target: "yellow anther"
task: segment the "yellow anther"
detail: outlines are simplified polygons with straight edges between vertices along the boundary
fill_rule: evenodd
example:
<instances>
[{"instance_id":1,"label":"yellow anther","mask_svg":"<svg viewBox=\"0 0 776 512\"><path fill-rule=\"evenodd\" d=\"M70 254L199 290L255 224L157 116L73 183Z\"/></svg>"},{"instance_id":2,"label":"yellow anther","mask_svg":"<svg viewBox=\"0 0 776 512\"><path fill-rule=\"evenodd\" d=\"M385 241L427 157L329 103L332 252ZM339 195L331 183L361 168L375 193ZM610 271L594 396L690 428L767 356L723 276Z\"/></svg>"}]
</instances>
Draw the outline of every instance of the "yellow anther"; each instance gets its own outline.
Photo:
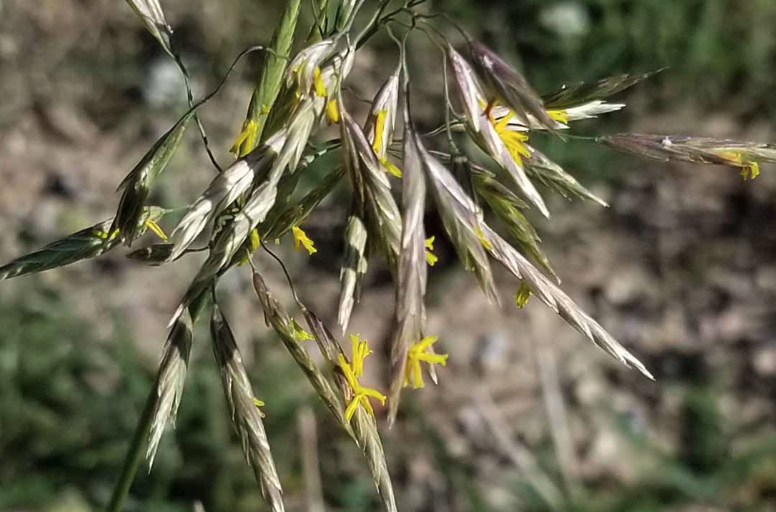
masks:
<instances>
[{"instance_id":1,"label":"yellow anther","mask_svg":"<svg viewBox=\"0 0 776 512\"><path fill-rule=\"evenodd\" d=\"M532 290L528 285L523 282L518 289L514 297L514 301L517 307L521 309L525 307L529 300L532 294Z\"/></svg>"},{"instance_id":2,"label":"yellow anther","mask_svg":"<svg viewBox=\"0 0 776 512\"><path fill-rule=\"evenodd\" d=\"M375 119L374 138L373 144L372 146L375 153L378 157L382 156L383 137L388 111L389 110L383 109L378 111Z\"/></svg>"},{"instance_id":3,"label":"yellow anther","mask_svg":"<svg viewBox=\"0 0 776 512\"><path fill-rule=\"evenodd\" d=\"M747 162L745 166L741 169L741 175L744 180L750 179L751 180L755 179L760 173L759 164L756 162Z\"/></svg>"},{"instance_id":4,"label":"yellow anther","mask_svg":"<svg viewBox=\"0 0 776 512\"><path fill-rule=\"evenodd\" d=\"M157 223L157 222L151 219L147 219L145 222L145 226L162 240L162 241L167 242L168 238L162 229Z\"/></svg>"},{"instance_id":5,"label":"yellow anther","mask_svg":"<svg viewBox=\"0 0 776 512\"><path fill-rule=\"evenodd\" d=\"M337 99L331 99L327 102L325 111L326 115L327 122L329 125L338 124L340 120L340 116Z\"/></svg>"},{"instance_id":6,"label":"yellow anther","mask_svg":"<svg viewBox=\"0 0 776 512\"><path fill-rule=\"evenodd\" d=\"M254 405L259 411L260 416L264 419L265 415L261 410L260 408L265 406L264 402L255 397L253 399L253 403Z\"/></svg>"},{"instance_id":7,"label":"yellow anther","mask_svg":"<svg viewBox=\"0 0 776 512\"><path fill-rule=\"evenodd\" d=\"M401 179L403 175L401 170L389 160L385 157L380 157L379 162L385 170L394 176Z\"/></svg>"},{"instance_id":8,"label":"yellow anther","mask_svg":"<svg viewBox=\"0 0 776 512\"><path fill-rule=\"evenodd\" d=\"M314 340L314 336L313 336L308 332L294 319L290 322L292 323L293 333L295 339L298 341Z\"/></svg>"},{"instance_id":9,"label":"yellow anther","mask_svg":"<svg viewBox=\"0 0 776 512\"><path fill-rule=\"evenodd\" d=\"M294 246L295 250L299 251L303 248L311 255L317 252L317 250L314 246L314 242L310 239L302 229L296 226L292 227L292 233L294 242Z\"/></svg>"},{"instance_id":10,"label":"yellow anther","mask_svg":"<svg viewBox=\"0 0 776 512\"><path fill-rule=\"evenodd\" d=\"M550 117L554 120L564 124L568 124L568 112L565 110L548 110L547 112Z\"/></svg>"},{"instance_id":11,"label":"yellow anther","mask_svg":"<svg viewBox=\"0 0 776 512\"><path fill-rule=\"evenodd\" d=\"M525 133L518 131L509 129L509 122L514 115L510 110L506 115L497 121L490 117L489 118L495 130L507 148L510 155L517 164L522 165L522 159L530 157L531 153L524 144L529 138Z\"/></svg>"},{"instance_id":12,"label":"yellow anther","mask_svg":"<svg viewBox=\"0 0 776 512\"><path fill-rule=\"evenodd\" d=\"M321 97L327 97L327 92L326 87L322 77L322 73L320 68L316 66L314 70L313 77L314 91L316 96Z\"/></svg>"},{"instance_id":13,"label":"yellow anther","mask_svg":"<svg viewBox=\"0 0 776 512\"><path fill-rule=\"evenodd\" d=\"M435 235L425 240L425 257L428 265L433 267L438 261L438 257L432 252L434 248L433 244L435 239Z\"/></svg>"},{"instance_id":14,"label":"yellow anther","mask_svg":"<svg viewBox=\"0 0 776 512\"><path fill-rule=\"evenodd\" d=\"M439 354L429 353L428 349L439 339L435 336L428 336L417 342L409 349L406 364L404 386L411 386L416 389L424 387L421 365L421 361L428 363L429 365L438 364L445 367L448 358L448 354Z\"/></svg>"},{"instance_id":15,"label":"yellow anther","mask_svg":"<svg viewBox=\"0 0 776 512\"><path fill-rule=\"evenodd\" d=\"M249 153L253 148L253 142L258 129L258 125L256 121L252 119L244 121L242 130L235 140L229 151L236 156L242 157Z\"/></svg>"},{"instance_id":16,"label":"yellow anther","mask_svg":"<svg viewBox=\"0 0 776 512\"><path fill-rule=\"evenodd\" d=\"M743 156L740 152L732 151L719 152L718 155L728 161L735 166L741 167L740 175L742 176L744 180L751 179L755 179L760 173L759 164L754 161L745 161Z\"/></svg>"}]
</instances>

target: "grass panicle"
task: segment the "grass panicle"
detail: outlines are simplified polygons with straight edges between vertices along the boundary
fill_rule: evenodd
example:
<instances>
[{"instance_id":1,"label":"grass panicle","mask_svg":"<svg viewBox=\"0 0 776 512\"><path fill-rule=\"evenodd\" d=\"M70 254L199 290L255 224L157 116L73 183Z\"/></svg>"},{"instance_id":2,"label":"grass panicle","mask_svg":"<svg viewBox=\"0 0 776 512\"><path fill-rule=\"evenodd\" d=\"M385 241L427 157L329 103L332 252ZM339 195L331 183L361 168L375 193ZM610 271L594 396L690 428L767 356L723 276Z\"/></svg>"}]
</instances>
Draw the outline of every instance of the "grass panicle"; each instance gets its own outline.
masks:
<instances>
[{"instance_id":1,"label":"grass panicle","mask_svg":"<svg viewBox=\"0 0 776 512\"><path fill-rule=\"evenodd\" d=\"M230 69L248 52L266 50L242 130L232 148L237 159L223 170L212 155L196 110L216 94L229 76L211 93L194 104L190 75L172 45L172 32L158 0L126 0L183 73L189 108L174 126L157 141L121 183L116 217L75 233L0 267L0 280L48 270L105 254L123 243L129 246L149 229L167 242L158 222L167 212L185 210L168 243L154 243L129 253L129 258L158 266L192 252L208 251L207 258L194 276L171 321L158 373L107 510L121 511L144 452L151 467L166 425L175 420L188 370L193 325L215 292L221 277L243 262L251 262L253 283L267 322L333 416L362 451L386 512L396 511L395 497L371 399L385 402L384 394L359 382L369 350L366 341L354 335L351 358L321 320L300 302L289 276L289 286L312 334L305 331L271 293L251 257L260 247L283 264L263 243L292 231L295 245L305 247L311 256L317 251L300 227L347 176L350 194L337 321L344 333L357 306L364 276L375 252L382 255L394 281L395 301L390 338L388 425L396 421L403 386L423 387L422 361L436 383L435 365L445 365L449 356L432 352L438 337L425 333L427 272L438 260L424 226L427 209L437 214L463 268L474 273L487 298L498 303L499 295L491 260L498 261L521 282L514 302L522 308L532 294L612 357L652 378L645 366L577 305L552 279L559 280L540 246L540 235L531 223L528 209L551 216L538 185L567 198L579 197L606 207L606 203L528 142L535 133L556 133L659 160L721 165L739 170L746 180L758 176L761 164L776 163L776 145L695 137L628 133L595 137L574 135L575 122L620 110L626 105L609 99L650 77L654 73L617 75L593 82L566 86L541 98L517 70L486 46L465 36L467 57L454 49L438 20L450 20L419 0L408 0L392 11L390 0L311 1L316 22L295 42L302 0L287 0L268 48L257 46L242 51ZM283 511L282 491L260 415L231 330L216 304L211 317L211 337L232 422L270 509ZM170 162L192 117L196 120L205 149L219 173L192 203L172 209L146 205L157 180ZM410 76L406 58L411 34L424 34L445 53L441 109L444 125L421 137L409 102ZM364 125L354 120L348 81L358 53L373 35L387 33L400 47L401 61L373 96ZM323 126L339 124L338 136L323 142L316 140ZM449 100L448 70L458 92L458 113ZM307 347L313 338L326 361L319 365ZM493 216L508 234L509 242L487 224ZM399 116L403 122L402 142L394 141ZM401 178L401 199L397 201L393 187ZM468 150L478 148L486 158L480 160ZM415 83L435 83L419 75ZM431 140L444 133L446 141ZM191 249L198 238L203 246Z\"/></svg>"}]
</instances>

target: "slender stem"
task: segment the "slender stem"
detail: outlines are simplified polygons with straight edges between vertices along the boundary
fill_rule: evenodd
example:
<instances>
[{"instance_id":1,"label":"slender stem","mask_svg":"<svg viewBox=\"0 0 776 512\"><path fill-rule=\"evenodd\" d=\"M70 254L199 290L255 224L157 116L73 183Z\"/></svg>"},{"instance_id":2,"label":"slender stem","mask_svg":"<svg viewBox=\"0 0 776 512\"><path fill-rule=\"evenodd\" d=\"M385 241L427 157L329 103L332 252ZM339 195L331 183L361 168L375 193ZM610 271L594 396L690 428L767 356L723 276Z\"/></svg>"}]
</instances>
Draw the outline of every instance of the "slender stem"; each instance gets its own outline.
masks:
<instances>
[{"instance_id":1,"label":"slender stem","mask_svg":"<svg viewBox=\"0 0 776 512\"><path fill-rule=\"evenodd\" d=\"M119 478L113 490L110 502L106 508L106 512L121 512L138 469L144 458L148 439L151 430L156 403L158 399L159 381L158 375L149 393L146 403L133 435L132 441L126 455ZM194 299L188 309L192 320L192 324L195 324L198 318L208 303L208 289L198 297Z\"/></svg>"},{"instance_id":2,"label":"slender stem","mask_svg":"<svg viewBox=\"0 0 776 512\"><path fill-rule=\"evenodd\" d=\"M115 485L111 499L106 509L106 512L120 512L127 497L135 476L136 472L144 458L147 441L151 429L153 418L153 413L157 399L156 392L158 383L157 381L148 397L140 419L133 435L133 438L124 461L119 479Z\"/></svg>"},{"instance_id":3,"label":"slender stem","mask_svg":"<svg viewBox=\"0 0 776 512\"><path fill-rule=\"evenodd\" d=\"M176 63L183 76L187 95L188 104L190 108L194 106L194 101L190 75L179 54L176 51L173 56ZM219 173L223 172L222 168L215 157L210 148L209 141L203 125L198 115L195 112L194 118L206 151L211 162Z\"/></svg>"}]
</instances>

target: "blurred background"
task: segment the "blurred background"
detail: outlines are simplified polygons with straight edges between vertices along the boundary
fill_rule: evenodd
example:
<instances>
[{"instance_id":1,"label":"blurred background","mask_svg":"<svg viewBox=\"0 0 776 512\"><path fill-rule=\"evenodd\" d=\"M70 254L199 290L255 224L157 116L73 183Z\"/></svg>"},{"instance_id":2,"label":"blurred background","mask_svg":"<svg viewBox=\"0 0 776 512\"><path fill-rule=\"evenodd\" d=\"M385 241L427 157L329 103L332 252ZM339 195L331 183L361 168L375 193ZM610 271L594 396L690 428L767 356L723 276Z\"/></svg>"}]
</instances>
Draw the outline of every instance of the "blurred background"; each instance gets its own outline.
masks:
<instances>
[{"instance_id":1,"label":"blurred background","mask_svg":"<svg viewBox=\"0 0 776 512\"><path fill-rule=\"evenodd\" d=\"M776 510L776 171L768 166L757 180L745 183L733 169L644 161L586 143L536 139L536 144L612 205L608 208L551 197L552 221L532 217L565 290L651 368L657 383L619 366L535 299L522 311L509 306L517 284L505 273L498 274L505 307L488 304L472 277L461 271L435 217L427 219L428 234L437 234L438 263L430 273L429 326L451 358L438 386L406 393L398 426L382 432L401 511L723 512ZM105 505L154 376L169 317L202 259L196 255L164 268L145 267L116 251L100 259L0 283L0 511L93 511ZM0 0L0 263L113 215L117 203L116 184L186 108L179 73L124 3L117 0ZM776 2L769 0L440 0L430 2L520 67L540 92L618 73L668 69L618 98L629 105L623 112L577 125L580 134L646 131L773 142L776 107ZM290 511L371 511L379 508L364 458L333 422L277 339L266 329L246 273L231 272L218 290L245 357L257 395L266 402L266 424ZM189 511L200 501L207 512L265 510L231 427L206 332L199 330L176 428L164 436L152 474L140 470L126 510ZM214 86L237 53L248 45L268 42L283 4L278 0L161 0L200 95ZM319 250L313 257L294 252L287 238L279 246L303 297L332 327L335 323L347 190L343 188L304 225ZM374 385L385 390L385 356L393 298L389 272L375 264L350 327L369 339L376 353L366 363ZM243 120L260 57L242 63L235 79L201 114L221 163ZM184 206L203 190L213 175L195 131L191 129L152 197L156 205ZM410 53L417 120L427 129L442 121L440 52L418 36ZM395 47L378 37L360 52L350 84L357 96L370 97L397 62ZM276 294L289 299L278 267L268 258L258 259Z\"/></svg>"}]
</instances>

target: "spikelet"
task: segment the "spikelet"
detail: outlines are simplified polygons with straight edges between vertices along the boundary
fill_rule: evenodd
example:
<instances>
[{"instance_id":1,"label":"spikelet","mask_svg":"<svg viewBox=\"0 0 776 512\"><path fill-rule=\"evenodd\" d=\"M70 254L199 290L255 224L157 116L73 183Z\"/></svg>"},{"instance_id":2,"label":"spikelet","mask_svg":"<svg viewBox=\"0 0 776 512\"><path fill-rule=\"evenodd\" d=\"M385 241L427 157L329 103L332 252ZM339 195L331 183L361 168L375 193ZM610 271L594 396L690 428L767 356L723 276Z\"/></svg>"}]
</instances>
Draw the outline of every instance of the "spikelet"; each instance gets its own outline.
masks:
<instances>
[{"instance_id":1,"label":"spikelet","mask_svg":"<svg viewBox=\"0 0 776 512\"><path fill-rule=\"evenodd\" d=\"M388 263L389 267L394 273L399 252L401 233L401 216L391 192L391 186L387 176L360 126L355 122L342 104L340 108L341 122L341 134L346 166L356 195L355 199L358 211L362 212L367 222L370 240L378 243Z\"/></svg>"},{"instance_id":2,"label":"spikelet","mask_svg":"<svg viewBox=\"0 0 776 512\"><path fill-rule=\"evenodd\" d=\"M189 121L194 114L194 110L190 110L166 133L158 140L120 184L117 190L123 190L114 223L110 231L118 229L120 240L129 246L137 236L137 231L142 214L153 183L166 168L180 144L181 140Z\"/></svg>"},{"instance_id":3,"label":"spikelet","mask_svg":"<svg viewBox=\"0 0 776 512\"><path fill-rule=\"evenodd\" d=\"M230 205L249 190L255 179L268 171L286 141L286 130L281 130L267 141L262 147L258 148L244 157L239 159L212 180L206 191L196 200L191 204L171 235L174 248L169 257L170 261L178 258L207 226L218 215Z\"/></svg>"},{"instance_id":4,"label":"spikelet","mask_svg":"<svg viewBox=\"0 0 776 512\"><path fill-rule=\"evenodd\" d=\"M344 424L348 432L362 450L366 459L385 512L396 512L397 510L393 488L384 451L374 416L370 414L362 407L357 407L351 421ZM322 353L331 367L339 370L338 361L343 360L349 363L339 342L313 312L305 308L304 313L307 324L314 336ZM352 392L342 371L338 371L334 375L336 383L345 402L349 401L352 397Z\"/></svg>"},{"instance_id":5,"label":"spikelet","mask_svg":"<svg viewBox=\"0 0 776 512\"><path fill-rule=\"evenodd\" d=\"M343 403L329 381L315 362L303 344L295 336L294 323L280 304L270 292L263 278L257 271L253 270L253 283L255 292L262 305L266 322L276 333L297 364L302 370L317 393L326 406L340 424L347 425Z\"/></svg>"},{"instance_id":6,"label":"spikelet","mask_svg":"<svg viewBox=\"0 0 776 512\"><path fill-rule=\"evenodd\" d=\"M483 226L483 236L488 242L490 254L510 271L513 275L527 284L535 296L560 315L563 319L589 339L596 345L628 367L634 367L650 379L654 380L653 376L639 360L623 347L606 331L600 325L577 306L564 292L548 279L516 250L487 226Z\"/></svg>"},{"instance_id":7,"label":"spikelet","mask_svg":"<svg viewBox=\"0 0 776 512\"><path fill-rule=\"evenodd\" d=\"M112 219L91 226L52 243L35 252L20 257L0 267L0 280L9 279L32 273L41 272L69 265L83 260L97 257L110 251L120 244L119 230L110 230L114 223ZM165 210L158 207L148 207L142 212L135 235L140 237L148 228L149 222L154 223L164 215Z\"/></svg>"},{"instance_id":8,"label":"spikelet","mask_svg":"<svg viewBox=\"0 0 776 512\"><path fill-rule=\"evenodd\" d=\"M344 262L340 274L341 287L339 303L338 322L343 332L346 332L355 303L359 300L362 279L366 273L368 265L367 259L365 254L368 234L366 227L362 219L355 215L351 215L348 220L345 235L345 249Z\"/></svg>"},{"instance_id":9,"label":"spikelet","mask_svg":"<svg viewBox=\"0 0 776 512\"><path fill-rule=\"evenodd\" d=\"M167 339L158 372L155 388L154 405L152 415L152 420L146 455L149 466L149 472L152 467L159 443L165 428L168 422L174 423L180 403L187 372L193 336L191 316L186 311L174 324Z\"/></svg>"},{"instance_id":10,"label":"spikelet","mask_svg":"<svg viewBox=\"0 0 776 512\"><path fill-rule=\"evenodd\" d=\"M462 56L451 47L448 47L447 52L466 117L466 127L475 142L498 164L507 172L526 199L540 211L545 217L549 217L549 212L541 196L527 175L520 160L515 158L514 152L525 149L520 141L516 143L520 146L511 151L505 142L506 133L512 133L507 126L507 122L501 120L496 123L484 109L487 102L471 67Z\"/></svg>"},{"instance_id":11,"label":"spikelet","mask_svg":"<svg viewBox=\"0 0 776 512\"><path fill-rule=\"evenodd\" d=\"M404 117L402 199L403 213L402 233L396 290L393 334L391 342L391 368L389 394L389 426L395 422L405 377L407 355L411 344L422 338L426 320L425 301L427 278L427 266L425 258L425 231L423 222L425 206L426 186L422 149L411 119L408 89L405 82L403 117Z\"/></svg>"},{"instance_id":12,"label":"spikelet","mask_svg":"<svg viewBox=\"0 0 776 512\"><path fill-rule=\"evenodd\" d=\"M738 168L745 179L749 177L754 178L759 174L759 163L776 163L776 145L697 137L628 134L600 137L597 141L605 145L642 156L665 161L673 160L702 164L720 165Z\"/></svg>"},{"instance_id":13,"label":"spikelet","mask_svg":"<svg viewBox=\"0 0 776 512\"><path fill-rule=\"evenodd\" d=\"M514 112L526 125L530 124L530 116L536 119L541 125L550 130L555 130L556 121L551 118L545 109L541 97L536 94L523 76L510 66L494 52L478 41L470 41L469 48L473 65L479 76L487 86L491 101L496 100Z\"/></svg>"},{"instance_id":14,"label":"spikelet","mask_svg":"<svg viewBox=\"0 0 776 512\"><path fill-rule=\"evenodd\" d=\"M252 469L265 499L273 512L282 512L284 508L282 497L282 489L260 413L254 402L255 396L232 331L216 304L214 304L211 319L210 329L212 345L215 357L220 369L222 385L230 413L231 421L240 440L247 463Z\"/></svg>"},{"instance_id":15,"label":"spikelet","mask_svg":"<svg viewBox=\"0 0 776 512\"><path fill-rule=\"evenodd\" d=\"M147 29L159 42L168 54L173 55L171 45L172 30L166 20L164 13L158 0L126 0L127 4L131 7L145 25Z\"/></svg>"}]
</instances>

